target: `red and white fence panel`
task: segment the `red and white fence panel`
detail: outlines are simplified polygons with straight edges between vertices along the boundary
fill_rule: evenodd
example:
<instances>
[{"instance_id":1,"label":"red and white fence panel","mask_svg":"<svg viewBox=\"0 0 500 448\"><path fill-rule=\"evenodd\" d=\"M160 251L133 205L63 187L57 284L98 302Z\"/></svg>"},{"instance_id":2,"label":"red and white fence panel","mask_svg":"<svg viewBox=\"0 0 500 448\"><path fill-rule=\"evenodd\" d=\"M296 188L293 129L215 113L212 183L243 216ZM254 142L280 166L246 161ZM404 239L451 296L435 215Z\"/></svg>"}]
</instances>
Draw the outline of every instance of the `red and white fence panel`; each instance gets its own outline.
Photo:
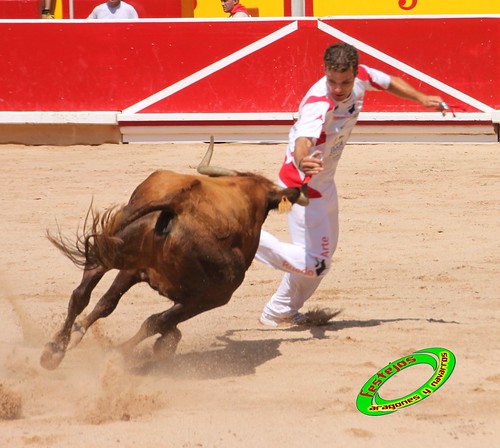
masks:
<instances>
[{"instance_id":1,"label":"red and white fence panel","mask_svg":"<svg viewBox=\"0 0 500 448\"><path fill-rule=\"evenodd\" d=\"M456 118L424 110L419 105L384 94L368 94L359 124L373 125L415 123L439 126L491 125L497 121L500 108L500 23L499 16L395 17L286 18L233 20L211 19L172 19L105 22L80 20L34 21L0 21L0 35L6 44L0 48L3 78L0 87L0 123L114 123L122 129L125 141L178 139L199 131L204 136L213 129L222 133L220 138L250 139L266 136L272 140L286 138L286 131L293 120L301 98L312 83L323 75L322 58L324 48L339 39L355 45L360 50L361 62L404 78L421 90L441 95L455 110Z\"/></svg>"}]
</instances>

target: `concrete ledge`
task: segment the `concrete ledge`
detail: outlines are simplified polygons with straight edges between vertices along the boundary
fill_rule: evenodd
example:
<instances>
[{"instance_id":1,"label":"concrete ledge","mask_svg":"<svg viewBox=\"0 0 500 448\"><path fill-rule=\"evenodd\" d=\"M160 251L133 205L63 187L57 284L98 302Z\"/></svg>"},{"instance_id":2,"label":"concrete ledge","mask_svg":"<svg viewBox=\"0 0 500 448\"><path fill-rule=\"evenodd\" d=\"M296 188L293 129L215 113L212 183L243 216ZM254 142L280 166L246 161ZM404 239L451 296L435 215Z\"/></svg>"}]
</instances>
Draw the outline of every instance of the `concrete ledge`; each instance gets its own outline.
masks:
<instances>
[{"instance_id":1,"label":"concrete ledge","mask_svg":"<svg viewBox=\"0 0 500 448\"><path fill-rule=\"evenodd\" d=\"M101 125L106 124L117 124L117 111L27 111L2 111L0 114L0 124L97 124Z\"/></svg>"},{"instance_id":2,"label":"concrete ledge","mask_svg":"<svg viewBox=\"0 0 500 448\"><path fill-rule=\"evenodd\" d=\"M207 141L212 134L217 142L240 142L244 141L278 143L286 143L290 125L274 126L270 125L252 126L245 125L237 126L216 126L208 124L198 125L185 125L181 126L173 124L169 126L121 126L122 142L127 143L170 142L182 141L186 142L197 141ZM360 122L354 129L349 141L353 143L370 142L438 142L442 143L465 142L498 142L497 136L491 123L468 125L436 125L428 124L412 125L380 123L368 125Z\"/></svg>"},{"instance_id":3,"label":"concrete ledge","mask_svg":"<svg viewBox=\"0 0 500 448\"><path fill-rule=\"evenodd\" d=\"M289 130L295 118L295 114L268 113L258 114L121 114L115 111L101 112L35 112L0 112L0 144L10 143L32 145L64 145L142 142L207 141L212 134L217 141L236 142L242 141L263 142L286 142ZM448 114L445 118L435 113L362 113L350 139L353 142L499 142L500 111L491 113L457 113L455 118Z\"/></svg>"},{"instance_id":4,"label":"concrete ledge","mask_svg":"<svg viewBox=\"0 0 500 448\"><path fill-rule=\"evenodd\" d=\"M122 114L118 113L116 118L120 126L123 142L201 141L206 140L213 134L216 141L235 142L241 141L286 142L290 128L297 114L271 113L254 114L250 113L214 113L180 114L152 113ZM492 122L492 113L448 113L444 116L438 112L385 112L369 113L363 111L349 141L356 142L482 142L498 142L498 130Z\"/></svg>"},{"instance_id":5,"label":"concrete ledge","mask_svg":"<svg viewBox=\"0 0 500 448\"><path fill-rule=\"evenodd\" d=\"M287 141L290 125L266 125L252 126L248 125L230 126L203 125L135 126L76 124L0 124L0 144L51 145L95 145L111 143L192 142L207 141L212 134L217 142L259 142L282 143ZM380 123L373 124L359 123L355 128L349 141L353 143L368 142L498 142L498 137L494 129L495 124L487 123L471 125L459 124L453 126L429 124L412 125Z\"/></svg>"},{"instance_id":6,"label":"concrete ledge","mask_svg":"<svg viewBox=\"0 0 500 448\"><path fill-rule=\"evenodd\" d=\"M116 121L123 125L133 123L139 125L143 123L153 123L160 124L200 122L213 123L264 123L268 124L282 122L292 123L298 116L298 112L283 113L277 112L249 113L226 113L116 113ZM494 113L482 112L456 112L454 116L450 111L444 116L439 112L360 112L359 117L359 122L429 122L453 124L459 122L491 122Z\"/></svg>"},{"instance_id":7,"label":"concrete ledge","mask_svg":"<svg viewBox=\"0 0 500 448\"><path fill-rule=\"evenodd\" d=\"M388 124L387 122L380 124L358 124L354 129L349 141L353 143L396 142L401 142L430 143L434 142L445 143L493 143L498 142L498 137L491 123L475 124L440 124L426 123L409 125L405 124Z\"/></svg>"},{"instance_id":8,"label":"concrete ledge","mask_svg":"<svg viewBox=\"0 0 500 448\"><path fill-rule=\"evenodd\" d=\"M76 123L64 124L0 124L0 144L48 145L88 145L108 143L121 143L121 135L119 127L115 125L75 124Z\"/></svg>"}]
</instances>

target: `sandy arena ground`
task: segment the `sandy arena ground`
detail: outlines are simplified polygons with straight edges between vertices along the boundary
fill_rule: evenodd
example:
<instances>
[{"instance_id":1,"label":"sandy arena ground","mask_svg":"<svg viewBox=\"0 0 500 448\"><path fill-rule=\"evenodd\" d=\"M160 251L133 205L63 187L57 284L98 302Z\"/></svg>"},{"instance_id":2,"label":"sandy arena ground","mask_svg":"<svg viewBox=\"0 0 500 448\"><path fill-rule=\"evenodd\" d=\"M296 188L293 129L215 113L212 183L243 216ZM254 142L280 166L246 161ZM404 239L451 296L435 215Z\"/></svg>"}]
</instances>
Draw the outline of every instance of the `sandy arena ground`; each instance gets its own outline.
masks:
<instances>
[{"instance_id":1,"label":"sandy arena ground","mask_svg":"<svg viewBox=\"0 0 500 448\"><path fill-rule=\"evenodd\" d=\"M1 221L0 282L0 444L1 448L40 447L220 447L412 447L447 446L467 448L497 446L500 435L500 243L500 146L496 144L405 144L347 145L337 175L341 212L341 236L333 268L305 309L330 307L344 310L329 325L311 328L293 327L265 329L256 321L281 277L281 273L256 262L228 305L201 315L181 325L183 339L172 363L162 364L151 358L151 339L140 345L132 364L125 364L109 347L130 337L148 315L169 308L169 302L144 285L135 286L122 300L114 314L96 324L79 346L69 352L58 370L50 372L39 367L39 357L45 343L63 320L70 294L82 274L44 238L46 228L73 236L92 199L99 208L126 201L136 185L155 169L166 168L192 173L207 145L203 144L121 145L59 147L0 146ZM457 365L449 380L426 400L389 415L376 417L364 415L356 409L356 395L367 380L388 363L427 347L445 347L456 355ZM253 170L275 179L285 145L218 144L213 163L245 171ZM396 375L380 389L383 398L396 398L415 390L433 374L430 365L417 365ZM287 240L285 216L273 212L264 227ZM91 306L109 283L111 276L98 287Z\"/></svg>"}]
</instances>

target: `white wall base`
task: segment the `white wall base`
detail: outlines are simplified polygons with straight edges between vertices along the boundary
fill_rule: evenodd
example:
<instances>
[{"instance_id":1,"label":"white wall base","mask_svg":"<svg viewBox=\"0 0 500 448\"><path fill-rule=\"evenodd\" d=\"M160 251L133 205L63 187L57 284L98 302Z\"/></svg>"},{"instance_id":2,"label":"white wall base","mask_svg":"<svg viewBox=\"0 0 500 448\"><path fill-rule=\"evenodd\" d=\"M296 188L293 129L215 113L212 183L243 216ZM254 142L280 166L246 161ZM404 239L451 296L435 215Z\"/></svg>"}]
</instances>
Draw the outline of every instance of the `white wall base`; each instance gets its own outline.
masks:
<instances>
[{"instance_id":1,"label":"white wall base","mask_svg":"<svg viewBox=\"0 0 500 448\"><path fill-rule=\"evenodd\" d=\"M208 141L212 134L217 142L286 142L290 128L296 116L292 114L265 113L261 114L126 114L110 111L106 112L0 112L0 144L58 145L118 143ZM353 143L370 142L499 142L500 111L491 113L457 113L455 118L449 114L445 117L435 112L411 113L362 113L350 139Z\"/></svg>"}]
</instances>

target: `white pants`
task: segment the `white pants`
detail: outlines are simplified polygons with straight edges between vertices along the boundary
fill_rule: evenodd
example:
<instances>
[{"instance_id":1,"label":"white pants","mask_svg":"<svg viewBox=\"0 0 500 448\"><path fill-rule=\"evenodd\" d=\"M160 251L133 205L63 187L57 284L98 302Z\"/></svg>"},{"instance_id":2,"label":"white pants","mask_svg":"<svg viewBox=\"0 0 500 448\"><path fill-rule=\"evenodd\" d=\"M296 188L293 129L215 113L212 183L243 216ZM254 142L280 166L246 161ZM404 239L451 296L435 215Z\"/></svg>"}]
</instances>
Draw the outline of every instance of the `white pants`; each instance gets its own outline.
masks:
<instances>
[{"instance_id":1,"label":"white pants","mask_svg":"<svg viewBox=\"0 0 500 448\"><path fill-rule=\"evenodd\" d=\"M284 243L266 231L262 230L258 249L256 255L256 259L273 267L286 272L276 292L271 298L264 308L265 313L276 318L284 318L294 315L314 292L329 269L331 264L331 259L337 246L339 232L338 209L338 200L335 184L332 183L328 191L324 192L322 198L310 199L310 203L306 208L295 204L288 216L288 221L291 243Z\"/></svg>"}]
</instances>

